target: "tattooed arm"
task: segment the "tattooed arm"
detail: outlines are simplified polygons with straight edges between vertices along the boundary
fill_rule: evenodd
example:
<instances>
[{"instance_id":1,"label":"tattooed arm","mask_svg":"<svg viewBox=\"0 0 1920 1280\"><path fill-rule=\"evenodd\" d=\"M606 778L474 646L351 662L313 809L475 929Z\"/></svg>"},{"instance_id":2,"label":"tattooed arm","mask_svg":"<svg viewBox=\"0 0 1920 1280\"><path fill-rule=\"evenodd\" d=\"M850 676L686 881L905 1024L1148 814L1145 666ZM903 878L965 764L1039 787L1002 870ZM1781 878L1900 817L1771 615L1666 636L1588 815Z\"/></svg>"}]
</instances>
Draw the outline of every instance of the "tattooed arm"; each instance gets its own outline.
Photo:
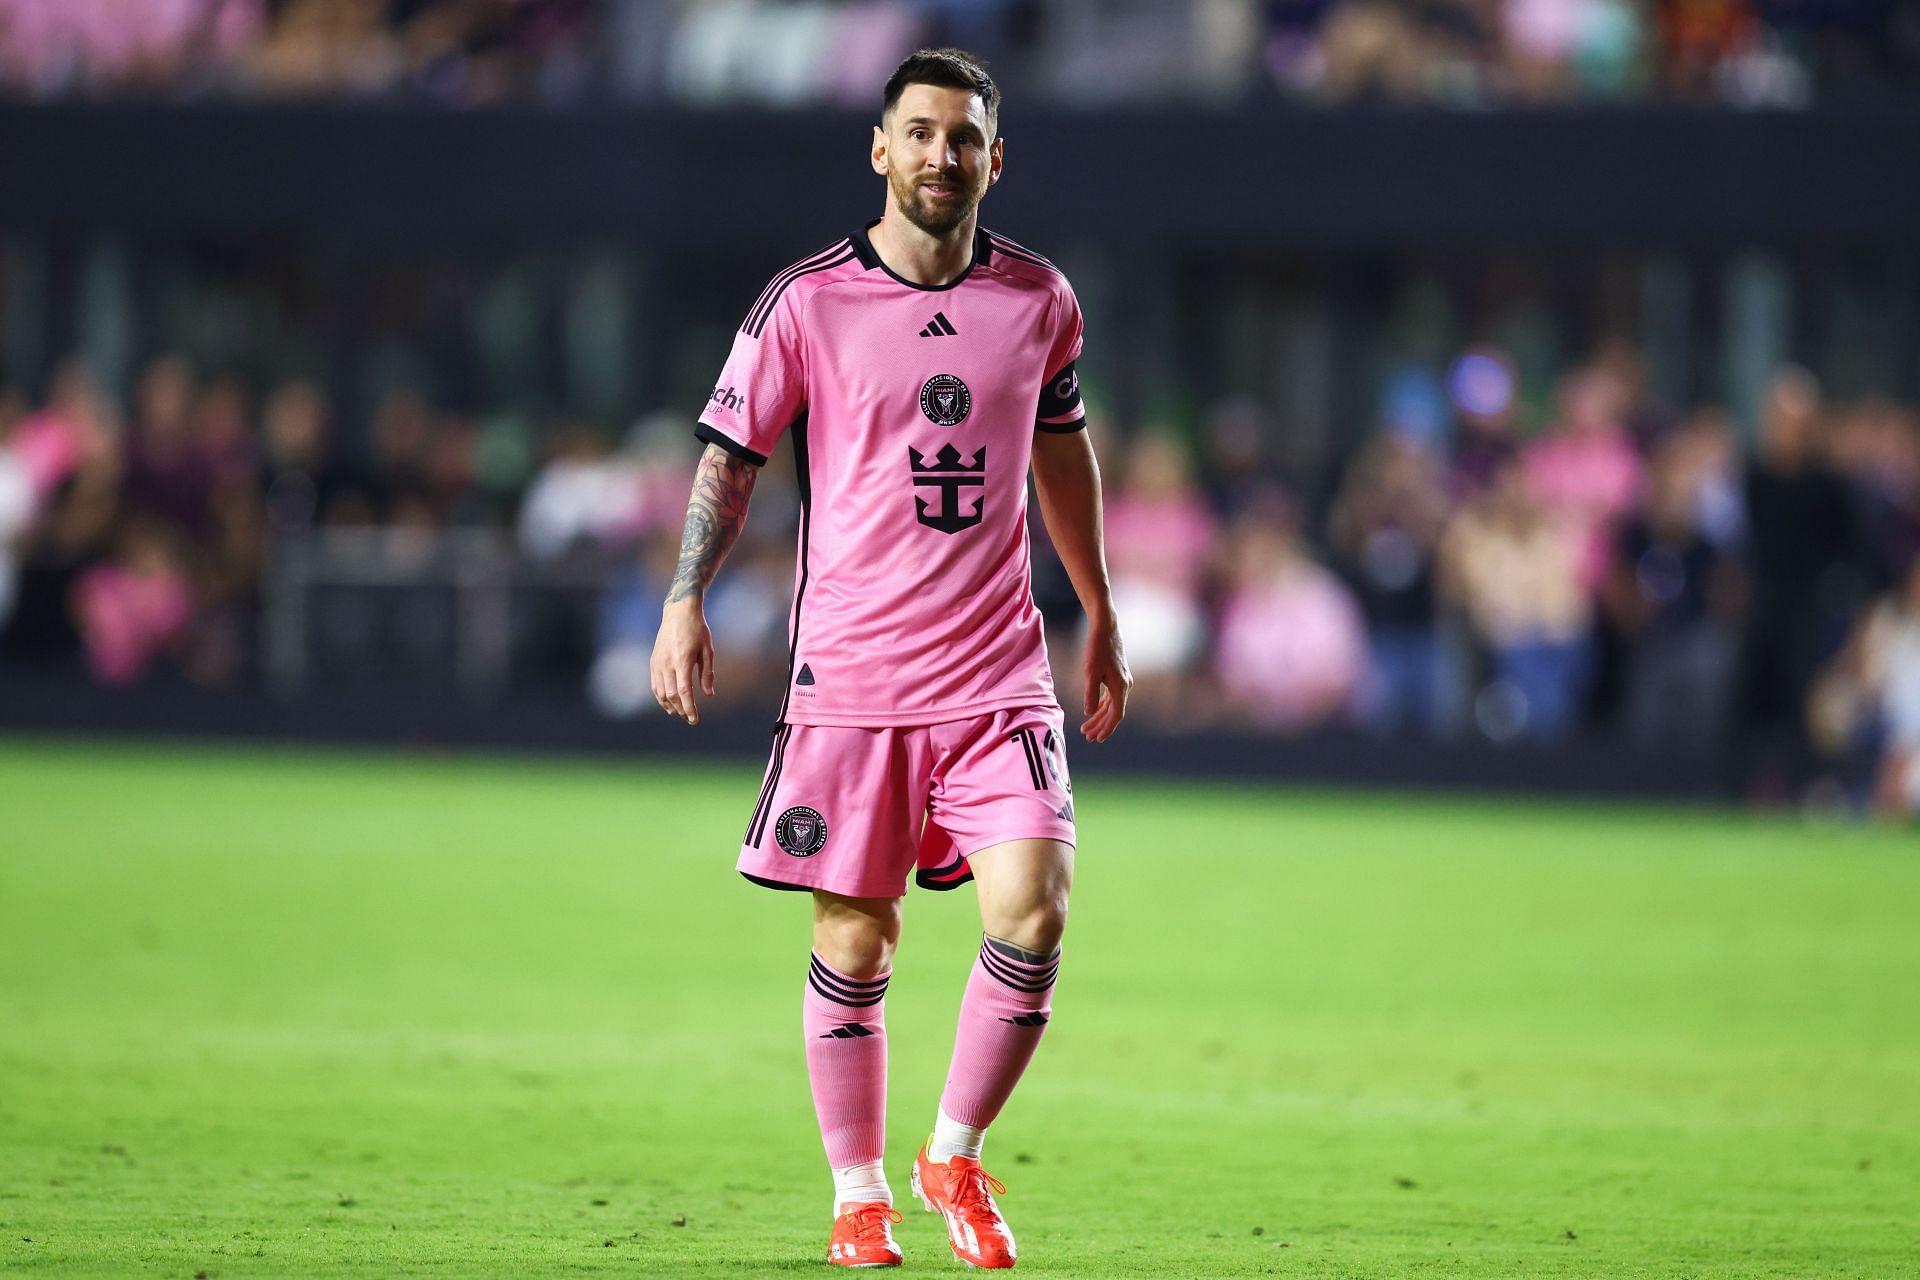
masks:
<instances>
[{"instance_id":1,"label":"tattooed arm","mask_svg":"<svg viewBox=\"0 0 1920 1280\"><path fill-rule=\"evenodd\" d=\"M678 565L667 595L650 667L653 696L668 713L697 725L699 717L696 690L710 697L714 694L713 649L703 609L704 594L742 529L759 468L710 443L700 459L686 516Z\"/></svg>"}]
</instances>

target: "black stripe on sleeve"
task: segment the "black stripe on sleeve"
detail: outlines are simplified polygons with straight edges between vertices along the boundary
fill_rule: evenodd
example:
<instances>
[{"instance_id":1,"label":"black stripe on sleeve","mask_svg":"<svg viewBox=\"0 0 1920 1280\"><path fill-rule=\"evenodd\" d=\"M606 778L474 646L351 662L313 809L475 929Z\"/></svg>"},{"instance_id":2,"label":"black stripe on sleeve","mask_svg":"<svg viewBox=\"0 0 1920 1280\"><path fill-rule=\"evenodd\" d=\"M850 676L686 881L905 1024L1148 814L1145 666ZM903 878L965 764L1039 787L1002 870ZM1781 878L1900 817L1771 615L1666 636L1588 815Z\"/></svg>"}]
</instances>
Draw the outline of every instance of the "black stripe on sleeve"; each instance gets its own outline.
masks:
<instances>
[{"instance_id":1,"label":"black stripe on sleeve","mask_svg":"<svg viewBox=\"0 0 1920 1280\"><path fill-rule=\"evenodd\" d=\"M1058 272L1058 268L1045 257L1010 240L996 232L986 232L992 247L1005 255Z\"/></svg>"},{"instance_id":2,"label":"black stripe on sleeve","mask_svg":"<svg viewBox=\"0 0 1920 1280\"><path fill-rule=\"evenodd\" d=\"M838 241L784 268L772 278L757 297L749 311L747 319L752 320L768 302L776 287L794 273L813 263L824 259L838 250L842 242ZM744 329L748 326L744 321L740 328Z\"/></svg>"},{"instance_id":3,"label":"black stripe on sleeve","mask_svg":"<svg viewBox=\"0 0 1920 1280\"><path fill-rule=\"evenodd\" d=\"M758 336L758 328L777 300L779 295L794 278L818 267L851 248L849 241L844 238L784 269L770 281L751 309L740 329Z\"/></svg>"},{"instance_id":4,"label":"black stripe on sleeve","mask_svg":"<svg viewBox=\"0 0 1920 1280\"><path fill-rule=\"evenodd\" d=\"M733 456L757 466L764 466L769 460L767 456L752 450L710 424L703 421L697 424L694 433L696 438L706 443L718 446Z\"/></svg>"},{"instance_id":5,"label":"black stripe on sleeve","mask_svg":"<svg viewBox=\"0 0 1920 1280\"><path fill-rule=\"evenodd\" d=\"M850 246L846 246L840 253L816 264L795 272L780 282L770 295L756 317L750 315L744 331L756 338L760 337L780 298L795 281L807 275L836 267L853 260L854 254Z\"/></svg>"}]
</instances>

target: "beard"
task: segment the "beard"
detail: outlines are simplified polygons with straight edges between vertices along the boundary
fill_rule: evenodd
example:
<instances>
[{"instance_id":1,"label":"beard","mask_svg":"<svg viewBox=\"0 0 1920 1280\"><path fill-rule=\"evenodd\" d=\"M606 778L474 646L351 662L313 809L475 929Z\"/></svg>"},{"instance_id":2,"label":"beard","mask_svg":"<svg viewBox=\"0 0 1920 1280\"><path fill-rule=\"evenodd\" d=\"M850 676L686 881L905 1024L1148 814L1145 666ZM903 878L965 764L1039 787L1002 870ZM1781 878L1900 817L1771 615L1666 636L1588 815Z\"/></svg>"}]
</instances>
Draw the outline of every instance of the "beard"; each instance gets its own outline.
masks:
<instances>
[{"instance_id":1,"label":"beard","mask_svg":"<svg viewBox=\"0 0 1920 1280\"><path fill-rule=\"evenodd\" d=\"M895 186L893 191L896 207L909 222L930 235L940 237L953 232L977 207L981 193L965 191L960 180L945 183L961 194L958 199L938 203L923 193L920 183L911 181Z\"/></svg>"}]
</instances>

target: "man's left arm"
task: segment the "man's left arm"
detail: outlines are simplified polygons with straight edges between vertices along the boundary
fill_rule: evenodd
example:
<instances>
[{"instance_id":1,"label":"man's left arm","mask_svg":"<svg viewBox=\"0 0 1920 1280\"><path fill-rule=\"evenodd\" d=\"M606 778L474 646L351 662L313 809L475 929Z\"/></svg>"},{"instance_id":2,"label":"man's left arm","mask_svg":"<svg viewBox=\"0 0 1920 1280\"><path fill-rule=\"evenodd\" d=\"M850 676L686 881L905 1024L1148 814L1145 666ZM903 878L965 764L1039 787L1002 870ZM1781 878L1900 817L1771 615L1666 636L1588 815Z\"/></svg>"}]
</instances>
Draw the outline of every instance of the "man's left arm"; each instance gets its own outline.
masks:
<instances>
[{"instance_id":1,"label":"man's left arm","mask_svg":"<svg viewBox=\"0 0 1920 1280\"><path fill-rule=\"evenodd\" d=\"M1035 432L1032 465L1035 487L1046 528L1087 616L1089 631L1084 663L1086 690L1081 731L1090 742L1104 742L1115 731L1125 714L1132 679L1125 660L1105 561L1099 469L1088 433L1084 430Z\"/></svg>"}]
</instances>

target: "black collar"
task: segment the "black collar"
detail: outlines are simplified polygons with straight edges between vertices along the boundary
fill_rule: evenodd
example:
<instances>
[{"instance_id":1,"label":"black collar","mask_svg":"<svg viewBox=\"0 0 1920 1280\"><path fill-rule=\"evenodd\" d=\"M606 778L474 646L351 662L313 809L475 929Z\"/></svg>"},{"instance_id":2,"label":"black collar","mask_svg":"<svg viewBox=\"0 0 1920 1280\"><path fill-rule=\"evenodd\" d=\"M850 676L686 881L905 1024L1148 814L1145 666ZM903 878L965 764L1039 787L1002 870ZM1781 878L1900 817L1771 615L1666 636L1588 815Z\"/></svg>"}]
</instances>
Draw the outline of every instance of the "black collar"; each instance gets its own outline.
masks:
<instances>
[{"instance_id":1,"label":"black collar","mask_svg":"<svg viewBox=\"0 0 1920 1280\"><path fill-rule=\"evenodd\" d=\"M879 269L896 282L914 290L930 292L943 292L953 289L965 281L974 269L989 258L991 251L990 241L985 230L976 224L972 261L953 280L941 285L925 285L904 278L893 271L882 261L870 242L869 231L881 221L876 218L851 236L851 241L856 257L866 269Z\"/></svg>"}]
</instances>

